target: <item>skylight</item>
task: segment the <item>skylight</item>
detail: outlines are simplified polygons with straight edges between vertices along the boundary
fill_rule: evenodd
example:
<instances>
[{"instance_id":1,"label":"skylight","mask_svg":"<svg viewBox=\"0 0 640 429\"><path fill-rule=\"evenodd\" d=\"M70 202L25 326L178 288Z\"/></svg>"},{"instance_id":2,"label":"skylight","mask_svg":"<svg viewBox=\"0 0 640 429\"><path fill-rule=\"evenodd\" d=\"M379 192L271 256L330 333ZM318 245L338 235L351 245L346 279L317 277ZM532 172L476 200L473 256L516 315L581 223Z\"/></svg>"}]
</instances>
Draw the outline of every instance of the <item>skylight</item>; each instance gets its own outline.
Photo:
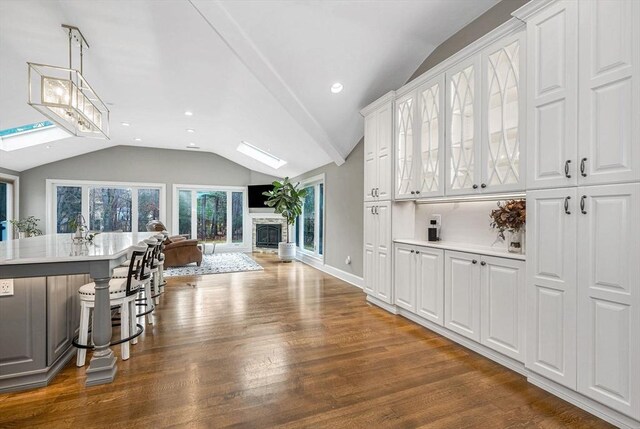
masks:
<instances>
[{"instance_id":1,"label":"skylight","mask_svg":"<svg viewBox=\"0 0 640 429\"><path fill-rule=\"evenodd\" d=\"M17 127L0 130L0 150L9 151L13 151L54 141L64 139L70 137L70 134L64 130L56 126L50 121L43 121L25 125Z\"/></svg>"},{"instance_id":2,"label":"skylight","mask_svg":"<svg viewBox=\"0 0 640 429\"><path fill-rule=\"evenodd\" d=\"M287 162L269 153L246 142L242 141L237 148L238 151L254 159L275 169L277 169L286 164Z\"/></svg>"}]
</instances>

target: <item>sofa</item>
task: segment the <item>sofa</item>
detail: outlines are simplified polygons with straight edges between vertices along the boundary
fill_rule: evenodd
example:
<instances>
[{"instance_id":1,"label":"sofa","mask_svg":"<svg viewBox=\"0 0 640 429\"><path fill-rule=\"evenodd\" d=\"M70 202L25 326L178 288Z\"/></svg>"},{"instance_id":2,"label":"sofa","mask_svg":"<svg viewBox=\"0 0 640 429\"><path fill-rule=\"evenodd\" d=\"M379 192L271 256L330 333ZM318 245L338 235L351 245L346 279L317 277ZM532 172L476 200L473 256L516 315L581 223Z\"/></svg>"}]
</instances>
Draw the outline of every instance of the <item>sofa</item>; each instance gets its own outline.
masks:
<instances>
[{"instance_id":1,"label":"sofa","mask_svg":"<svg viewBox=\"0 0 640 429\"><path fill-rule=\"evenodd\" d=\"M198 246L198 241L194 239L189 239L183 235L178 235L174 236L169 236L165 241L163 251L165 257L164 268L184 266L195 262L200 267L203 255L201 250ZM159 220L151 220L146 226L148 232L159 232L166 231L166 227Z\"/></svg>"}]
</instances>

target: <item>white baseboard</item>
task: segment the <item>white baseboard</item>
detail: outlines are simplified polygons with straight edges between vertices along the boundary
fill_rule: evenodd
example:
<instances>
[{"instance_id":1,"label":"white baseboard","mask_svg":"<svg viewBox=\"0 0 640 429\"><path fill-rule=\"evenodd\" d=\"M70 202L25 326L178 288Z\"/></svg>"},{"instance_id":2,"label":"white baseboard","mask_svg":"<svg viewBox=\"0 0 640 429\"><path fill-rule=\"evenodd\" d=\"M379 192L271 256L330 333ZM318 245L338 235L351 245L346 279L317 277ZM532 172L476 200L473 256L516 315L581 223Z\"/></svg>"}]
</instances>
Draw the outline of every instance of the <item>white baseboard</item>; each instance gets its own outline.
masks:
<instances>
[{"instance_id":1,"label":"white baseboard","mask_svg":"<svg viewBox=\"0 0 640 429\"><path fill-rule=\"evenodd\" d=\"M320 260L301 253L297 251L296 258L297 260L335 277L359 288L362 289L364 283L363 278L339 269L329 265L325 264Z\"/></svg>"},{"instance_id":2,"label":"white baseboard","mask_svg":"<svg viewBox=\"0 0 640 429\"><path fill-rule=\"evenodd\" d=\"M397 313L397 308L395 305L389 304L378 299L368 294L367 295L367 301L391 313L395 315L399 313Z\"/></svg>"},{"instance_id":3,"label":"white baseboard","mask_svg":"<svg viewBox=\"0 0 640 429\"><path fill-rule=\"evenodd\" d=\"M618 427L628 429L636 429L640 428L640 422L637 421L578 393L532 372L528 370L527 378L528 382L537 386L546 391Z\"/></svg>"}]
</instances>

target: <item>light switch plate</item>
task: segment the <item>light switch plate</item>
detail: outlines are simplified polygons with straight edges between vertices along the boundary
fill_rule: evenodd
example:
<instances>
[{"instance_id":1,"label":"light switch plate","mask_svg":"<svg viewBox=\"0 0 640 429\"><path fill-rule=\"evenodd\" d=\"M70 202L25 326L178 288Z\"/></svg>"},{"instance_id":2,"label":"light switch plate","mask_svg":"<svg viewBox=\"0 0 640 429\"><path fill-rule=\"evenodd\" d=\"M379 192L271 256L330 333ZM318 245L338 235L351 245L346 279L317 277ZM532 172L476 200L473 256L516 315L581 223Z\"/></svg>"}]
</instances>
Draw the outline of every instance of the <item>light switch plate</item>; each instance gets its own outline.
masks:
<instances>
[{"instance_id":1,"label":"light switch plate","mask_svg":"<svg viewBox=\"0 0 640 429\"><path fill-rule=\"evenodd\" d=\"M13 279L0 279L0 297L5 296L13 296L14 294L14 288Z\"/></svg>"}]
</instances>

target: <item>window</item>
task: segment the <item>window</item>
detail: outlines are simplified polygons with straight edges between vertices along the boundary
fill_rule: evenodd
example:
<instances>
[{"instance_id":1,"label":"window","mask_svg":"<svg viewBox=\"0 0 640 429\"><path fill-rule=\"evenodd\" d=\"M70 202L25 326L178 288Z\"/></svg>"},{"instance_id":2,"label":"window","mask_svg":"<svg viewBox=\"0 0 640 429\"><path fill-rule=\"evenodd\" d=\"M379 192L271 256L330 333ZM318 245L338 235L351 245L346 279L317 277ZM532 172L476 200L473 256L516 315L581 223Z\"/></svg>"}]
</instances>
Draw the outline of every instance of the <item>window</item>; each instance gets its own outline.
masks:
<instances>
[{"instance_id":1,"label":"window","mask_svg":"<svg viewBox=\"0 0 640 429\"><path fill-rule=\"evenodd\" d=\"M78 214L83 216L88 227L92 231L109 232L145 232L147 223L152 220L164 220L165 216L164 203L165 185L161 184L148 184L105 182L95 182L60 180L47 180L47 198L51 201L48 205L50 209L47 222L50 231L54 231L58 233L71 233L75 231Z\"/></svg>"},{"instance_id":2,"label":"window","mask_svg":"<svg viewBox=\"0 0 640 429\"><path fill-rule=\"evenodd\" d=\"M250 243L246 242L245 225L246 201L246 188L232 187L202 186L188 185L174 185L174 199L177 203L174 208L174 227L182 234L186 234L204 242L212 242L223 247L250 247Z\"/></svg>"},{"instance_id":3,"label":"window","mask_svg":"<svg viewBox=\"0 0 640 429\"><path fill-rule=\"evenodd\" d=\"M296 242L299 249L305 254L319 258L322 258L324 253L324 174L301 182L301 187L307 191L306 195L303 200L303 207L302 214L298 219L296 227Z\"/></svg>"},{"instance_id":4,"label":"window","mask_svg":"<svg viewBox=\"0 0 640 429\"><path fill-rule=\"evenodd\" d=\"M13 229L11 226L10 221L18 217L17 211L18 205L18 178L19 177L0 173L0 241L10 240L12 237Z\"/></svg>"}]
</instances>

